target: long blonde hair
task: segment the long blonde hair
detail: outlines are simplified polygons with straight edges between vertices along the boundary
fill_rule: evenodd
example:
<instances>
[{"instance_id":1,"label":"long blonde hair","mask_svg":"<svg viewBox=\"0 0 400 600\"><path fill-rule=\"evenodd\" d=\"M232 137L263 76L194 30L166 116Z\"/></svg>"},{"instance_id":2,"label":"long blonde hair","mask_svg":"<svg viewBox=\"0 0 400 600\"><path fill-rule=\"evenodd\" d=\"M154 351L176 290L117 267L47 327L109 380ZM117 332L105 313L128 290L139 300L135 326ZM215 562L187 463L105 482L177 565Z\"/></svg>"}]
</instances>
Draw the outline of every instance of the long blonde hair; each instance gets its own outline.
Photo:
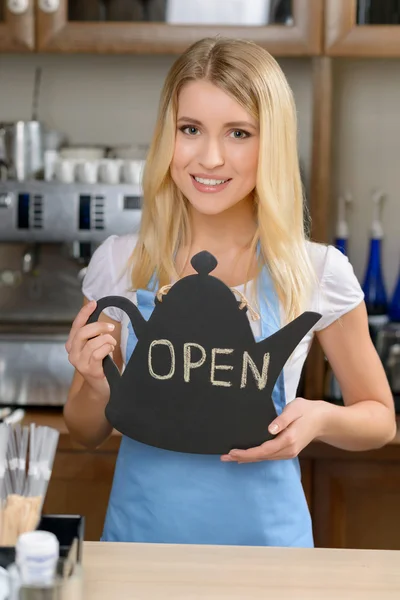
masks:
<instances>
[{"instance_id":1,"label":"long blonde hair","mask_svg":"<svg viewBox=\"0 0 400 600\"><path fill-rule=\"evenodd\" d=\"M252 243L255 251L259 241L261 259L269 270L288 322L301 313L309 296L313 274L305 243L303 197L297 150L297 121L293 95L285 77L276 61L266 50L251 42L217 37L204 39L194 44L179 57L171 68L163 87L156 125L143 176L143 211L138 241L131 258L133 289L147 288L154 274L160 287L178 278L174 262L174 256L179 247L190 240L190 224L187 201L170 176L170 166L173 156L176 132L176 120L179 92L188 81L206 80L216 85L232 97L259 122L260 132L259 163L254 198L258 227Z\"/></svg>"}]
</instances>

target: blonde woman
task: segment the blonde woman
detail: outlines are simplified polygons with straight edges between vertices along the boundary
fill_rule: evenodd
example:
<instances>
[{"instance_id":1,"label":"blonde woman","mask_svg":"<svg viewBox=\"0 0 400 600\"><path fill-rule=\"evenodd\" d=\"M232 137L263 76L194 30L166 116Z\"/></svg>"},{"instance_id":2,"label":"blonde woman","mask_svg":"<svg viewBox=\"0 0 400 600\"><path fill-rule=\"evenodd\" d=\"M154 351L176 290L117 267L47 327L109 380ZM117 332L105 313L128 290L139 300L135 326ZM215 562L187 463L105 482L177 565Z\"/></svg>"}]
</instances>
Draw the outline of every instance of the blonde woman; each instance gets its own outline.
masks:
<instances>
[{"instance_id":1,"label":"blonde woman","mask_svg":"<svg viewBox=\"0 0 400 600\"><path fill-rule=\"evenodd\" d=\"M311 547L313 542L311 521L302 487L297 454L314 439L351 451L381 447L395 436L394 406L386 377L369 336L363 295L348 259L333 247L311 243L304 238L303 202L297 152L295 108L291 91L279 66L267 51L250 42L217 38L198 41L173 64L163 88L157 123L145 170L143 216L139 235L111 236L94 253L83 284L84 306L73 324L66 347L76 372L65 409L65 419L72 436L90 448L100 446L112 431L103 413L109 398L109 388L103 372L102 359L111 352L120 369L128 360L137 341L124 313L109 308L99 323L85 325L99 298L109 295L123 295L135 302L146 319L152 313L156 289L191 273L190 257L205 248L219 260L214 274L228 285L245 292L256 303L262 319L251 323L256 340L266 337L307 309L322 313L322 317L293 353L274 389L273 398L279 416L268 427L277 436L259 447L220 456L206 456L165 451L122 437L102 540L116 541L293 546ZM301 371L314 335L318 338L340 384L346 406L342 407L296 397Z\"/></svg>"}]
</instances>

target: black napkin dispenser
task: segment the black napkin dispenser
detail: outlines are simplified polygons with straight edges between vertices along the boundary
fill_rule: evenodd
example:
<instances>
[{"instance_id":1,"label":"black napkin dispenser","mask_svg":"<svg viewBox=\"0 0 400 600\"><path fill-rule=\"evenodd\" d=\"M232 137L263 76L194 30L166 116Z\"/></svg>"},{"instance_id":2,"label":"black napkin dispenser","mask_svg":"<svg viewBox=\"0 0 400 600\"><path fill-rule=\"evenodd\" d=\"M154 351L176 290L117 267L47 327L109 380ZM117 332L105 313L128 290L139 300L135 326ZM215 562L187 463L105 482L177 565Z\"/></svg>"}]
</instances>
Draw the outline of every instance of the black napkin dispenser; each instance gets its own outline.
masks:
<instances>
[{"instance_id":1,"label":"black napkin dispenser","mask_svg":"<svg viewBox=\"0 0 400 600\"><path fill-rule=\"evenodd\" d=\"M73 562L81 563L82 559L85 524L85 517L78 515L42 515L36 530L47 531L55 534L59 542L60 548L60 558L68 558ZM0 549L0 566L6 568L15 561L15 546L2 546Z\"/></svg>"}]
</instances>

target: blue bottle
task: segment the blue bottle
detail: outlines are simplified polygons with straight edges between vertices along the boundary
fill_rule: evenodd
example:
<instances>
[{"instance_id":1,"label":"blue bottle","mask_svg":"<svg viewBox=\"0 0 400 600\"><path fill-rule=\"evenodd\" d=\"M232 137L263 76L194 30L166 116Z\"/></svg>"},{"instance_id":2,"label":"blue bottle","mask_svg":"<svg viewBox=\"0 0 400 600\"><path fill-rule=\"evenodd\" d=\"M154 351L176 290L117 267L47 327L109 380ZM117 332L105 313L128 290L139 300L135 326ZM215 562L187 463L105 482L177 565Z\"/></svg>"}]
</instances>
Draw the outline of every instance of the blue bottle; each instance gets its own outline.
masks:
<instances>
[{"instance_id":1,"label":"blue bottle","mask_svg":"<svg viewBox=\"0 0 400 600\"><path fill-rule=\"evenodd\" d=\"M388 312L388 302L386 288L383 275L382 262L382 252L383 228L381 220L382 204L384 197L383 192L378 192L373 195L372 200L374 204L373 218L371 228L368 262L362 287L365 295L365 301L368 314L369 328L372 341L376 344L376 338L379 331L385 326L389 319Z\"/></svg>"},{"instance_id":2,"label":"blue bottle","mask_svg":"<svg viewBox=\"0 0 400 600\"><path fill-rule=\"evenodd\" d=\"M399 270L398 279L394 291L389 307L389 318L391 322L400 323L400 268Z\"/></svg>"}]
</instances>

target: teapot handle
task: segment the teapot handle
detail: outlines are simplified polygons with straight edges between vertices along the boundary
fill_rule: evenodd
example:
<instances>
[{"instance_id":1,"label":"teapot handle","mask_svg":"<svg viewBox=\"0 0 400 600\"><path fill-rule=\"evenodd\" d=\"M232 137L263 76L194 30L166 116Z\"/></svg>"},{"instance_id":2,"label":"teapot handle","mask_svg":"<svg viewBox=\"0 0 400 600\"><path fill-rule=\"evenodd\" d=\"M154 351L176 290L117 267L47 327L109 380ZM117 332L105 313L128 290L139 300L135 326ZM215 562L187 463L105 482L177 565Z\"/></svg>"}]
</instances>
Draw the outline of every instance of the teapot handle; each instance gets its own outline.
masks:
<instances>
[{"instance_id":1,"label":"teapot handle","mask_svg":"<svg viewBox=\"0 0 400 600\"><path fill-rule=\"evenodd\" d=\"M105 308L110 307L115 307L124 311L130 319L138 340L143 333L146 321L135 304L125 297L119 296L106 296L97 301L97 305L95 310L90 316L87 322L89 324L98 321L98 318ZM119 382L121 376L119 370L110 356L106 356L103 361L103 369L111 388Z\"/></svg>"}]
</instances>

